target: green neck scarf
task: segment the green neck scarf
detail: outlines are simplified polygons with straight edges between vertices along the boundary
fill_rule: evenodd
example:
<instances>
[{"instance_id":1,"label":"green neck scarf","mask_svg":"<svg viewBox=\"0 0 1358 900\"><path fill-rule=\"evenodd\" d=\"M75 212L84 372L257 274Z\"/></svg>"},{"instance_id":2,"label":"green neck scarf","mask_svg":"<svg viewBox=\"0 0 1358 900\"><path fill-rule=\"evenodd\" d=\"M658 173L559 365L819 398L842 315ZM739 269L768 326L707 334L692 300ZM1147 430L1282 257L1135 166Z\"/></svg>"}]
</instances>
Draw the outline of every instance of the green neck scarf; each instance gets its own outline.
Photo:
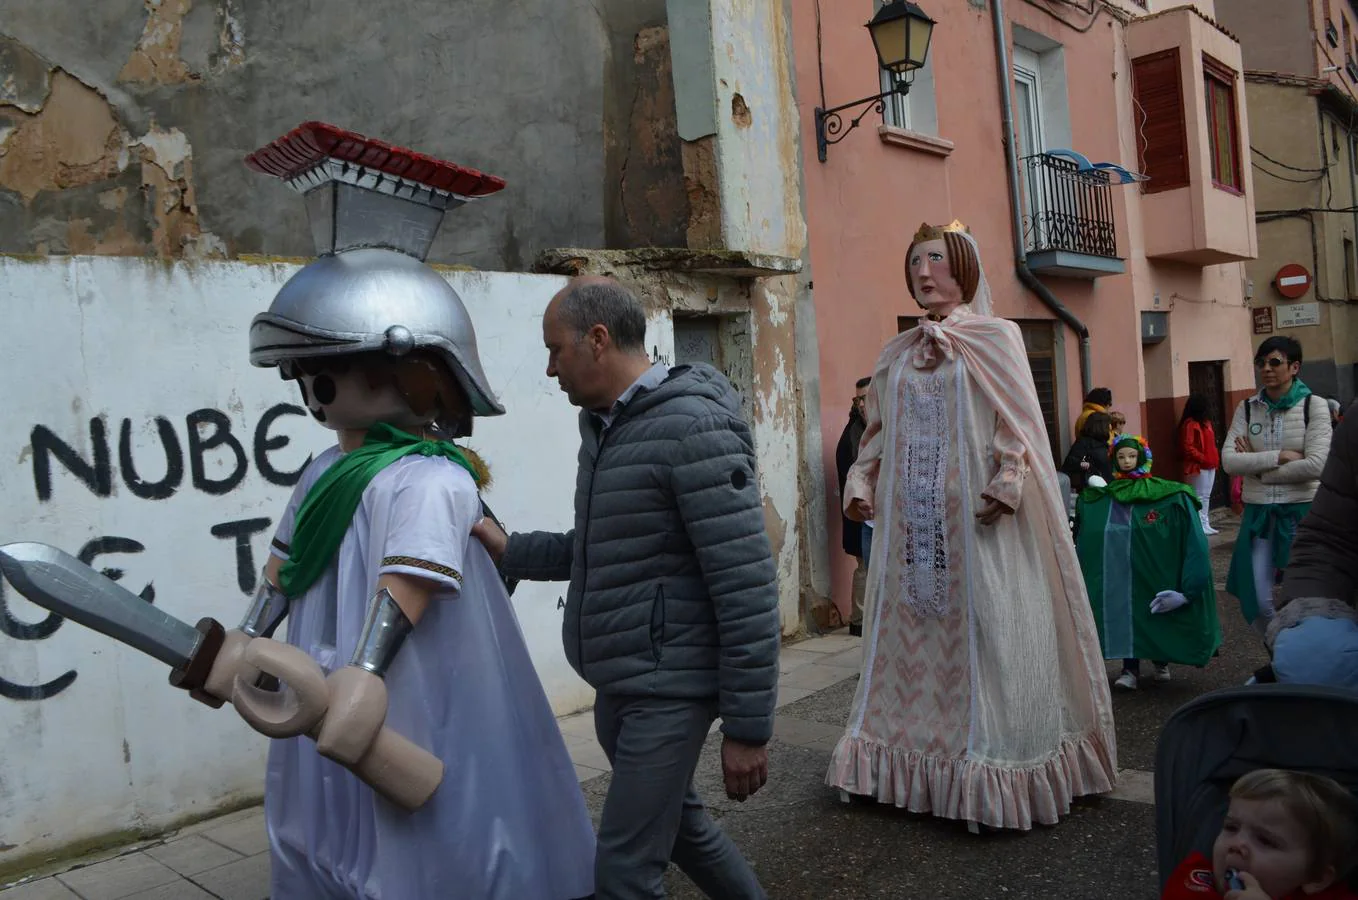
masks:
<instances>
[{"instance_id":1,"label":"green neck scarf","mask_svg":"<svg viewBox=\"0 0 1358 900\"><path fill-rule=\"evenodd\" d=\"M1186 493L1196 506L1199 505L1193 488L1187 484L1151 476L1130 479L1119 479L1110 483L1105 487L1087 487L1080 496L1086 503L1098 501L1107 493L1114 501L1127 505L1157 502L1178 493Z\"/></svg>"},{"instance_id":2,"label":"green neck scarf","mask_svg":"<svg viewBox=\"0 0 1358 900\"><path fill-rule=\"evenodd\" d=\"M442 456L465 468L480 485L476 469L459 448L447 441L423 439L384 423L377 423L369 428L362 446L344 455L327 470L308 491L296 515L289 558L280 569L280 588L287 597L298 597L311 587L333 560L368 485L379 472L400 459L413 454L431 457Z\"/></svg>"},{"instance_id":3,"label":"green neck scarf","mask_svg":"<svg viewBox=\"0 0 1358 900\"><path fill-rule=\"evenodd\" d=\"M1313 392L1298 378L1294 378L1288 391L1281 397L1276 400L1272 399L1265 390L1260 392L1260 396L1268 407L1272 410L1288 410L1309 396Z\"/></svg>"}]
</instances>

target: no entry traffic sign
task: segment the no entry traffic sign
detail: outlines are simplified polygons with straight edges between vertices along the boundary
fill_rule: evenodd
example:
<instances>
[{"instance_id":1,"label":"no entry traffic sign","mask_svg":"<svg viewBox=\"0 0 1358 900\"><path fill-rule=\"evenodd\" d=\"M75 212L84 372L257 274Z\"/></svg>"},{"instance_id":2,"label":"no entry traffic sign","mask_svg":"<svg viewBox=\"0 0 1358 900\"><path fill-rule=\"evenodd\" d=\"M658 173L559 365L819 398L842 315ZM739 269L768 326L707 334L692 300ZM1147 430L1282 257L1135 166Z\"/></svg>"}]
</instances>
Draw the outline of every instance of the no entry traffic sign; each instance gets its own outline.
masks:
<instances>
[{"instance_id":1,"label":"no entry traffic sign","mask_svg":"<svg viewBox=\"0 0 1358 900\"><path fill-rule=\"evenodd\" d=\"M1290 263L1279 269L1275 277L1274 284L1280 294L1289 299L1295 299L1304 295L1311 288L1312 278L1306 268L1298 264Z\"/></svg>"}]
</instances>

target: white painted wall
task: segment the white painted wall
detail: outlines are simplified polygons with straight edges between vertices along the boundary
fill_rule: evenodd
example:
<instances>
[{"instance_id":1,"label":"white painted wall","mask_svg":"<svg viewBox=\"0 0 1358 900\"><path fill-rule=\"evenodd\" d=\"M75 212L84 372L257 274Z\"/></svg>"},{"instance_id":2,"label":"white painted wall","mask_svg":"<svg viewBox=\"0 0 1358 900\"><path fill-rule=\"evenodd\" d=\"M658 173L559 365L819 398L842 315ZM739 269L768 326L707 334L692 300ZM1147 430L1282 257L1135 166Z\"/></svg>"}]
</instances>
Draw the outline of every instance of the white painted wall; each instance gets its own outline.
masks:
<instances>
[{"instance_id":1,"label":"white painted wall","mask_svg":"<svg viewBox=\"0 0 1358 900\"><path fill-rule=\"evenodd\" d=\"M6 324L5 352L0 357L4 402L0 409L0 542L35 539L77 554L98 538L120 538L92 564L121 571L121 582L136 593L153 584L156 606L192 624L204 615L237 625L250 597L239 585L236 539L212 535L214 525L279 516L292 489L266 479L256 458L256 434L269 409L299 402L294 386L247 362L247 328L297 266L224 262L170 265L128 258L82 257L35 261L0 258L0 314ZM47 613L0 584L0 732L5 735L0 785L0 848L0 863L123 830L148 830L261 793L266 740L246 727L229 706L214 711L168 686L165 665L71 622L33 632ZM570 528L578 441L575 412L546 374L540 313L565 280L547 276L448 272L476 324L482 362L509 415L479 420L471 445L485 456L496 478L486 500L510 528ZM513 601L539 675L558 714L588 706L592 693L564 661L560 638L562 584L521 583ZM217 410L228 422L246 460L240 483L218 495L195 487L186 417L198 410ZM33 430L39 425L92 460L91 418L104 421L111 478L107 496L99 496L50 454L50 497L38 498ZM275 470L290 472L332 442L332 434L304 416L284 413L267 428L274 445L262 457ZM168 472L155 417L166 420L184 459L182 483L165 499L142 499L129 486L120 463L120 434L127 421L129 452L143 483L160 482ZM238 467L234 451L225 443L202 453L204 479L228 479ZM647 343L672 359L673 335L667 314L651 321ZM263 565L272 529L262 527L247 540L250 577Z\"/></svg>"}]
</instances>

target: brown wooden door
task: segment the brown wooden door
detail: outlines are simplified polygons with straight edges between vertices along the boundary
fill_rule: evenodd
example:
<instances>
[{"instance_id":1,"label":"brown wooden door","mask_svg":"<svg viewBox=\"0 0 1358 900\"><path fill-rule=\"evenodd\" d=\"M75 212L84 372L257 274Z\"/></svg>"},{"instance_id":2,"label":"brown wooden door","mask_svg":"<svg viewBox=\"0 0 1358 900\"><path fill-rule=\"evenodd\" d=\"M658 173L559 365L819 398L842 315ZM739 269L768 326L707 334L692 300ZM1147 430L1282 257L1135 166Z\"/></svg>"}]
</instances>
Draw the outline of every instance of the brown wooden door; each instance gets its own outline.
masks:
<instances>
[{"instance_id":1,"label":"brown wooden door","mask_svg":"<svg viewBox=\"0 0 1358 900\"><path fill-rule=\"evenodd\" d=\"M1209 414L1217 438L1218 450L1226 434L1228 426L1223 363L1219 361L1189 363L1189 389L1191 393L1201 394L1207 399ZM1219 467L1210 502L1215 506L1229 505L1229 476Z\"/></svg>"}]
</instances>

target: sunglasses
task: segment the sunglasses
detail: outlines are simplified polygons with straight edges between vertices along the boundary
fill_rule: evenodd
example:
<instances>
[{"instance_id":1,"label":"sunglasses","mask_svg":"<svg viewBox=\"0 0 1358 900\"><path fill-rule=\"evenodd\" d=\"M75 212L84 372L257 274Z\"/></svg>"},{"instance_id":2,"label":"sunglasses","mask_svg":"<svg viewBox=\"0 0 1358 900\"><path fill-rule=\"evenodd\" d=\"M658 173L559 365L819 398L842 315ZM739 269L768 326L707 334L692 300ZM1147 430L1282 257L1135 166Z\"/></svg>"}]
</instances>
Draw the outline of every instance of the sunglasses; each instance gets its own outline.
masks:
<instances>
[{"instance_id":1,"label":"sunglasses","mask_svg":"<svg viewBox=\"0 0 1358 900\"><path fill-rule=\"evenodd\" d=\"M1278 368L1285 367L1289 364L1288 360L1277 357L1271 357L1263 360L1256 360L1255 364L1257 368Z\"/></svg>"}]
</instances>

